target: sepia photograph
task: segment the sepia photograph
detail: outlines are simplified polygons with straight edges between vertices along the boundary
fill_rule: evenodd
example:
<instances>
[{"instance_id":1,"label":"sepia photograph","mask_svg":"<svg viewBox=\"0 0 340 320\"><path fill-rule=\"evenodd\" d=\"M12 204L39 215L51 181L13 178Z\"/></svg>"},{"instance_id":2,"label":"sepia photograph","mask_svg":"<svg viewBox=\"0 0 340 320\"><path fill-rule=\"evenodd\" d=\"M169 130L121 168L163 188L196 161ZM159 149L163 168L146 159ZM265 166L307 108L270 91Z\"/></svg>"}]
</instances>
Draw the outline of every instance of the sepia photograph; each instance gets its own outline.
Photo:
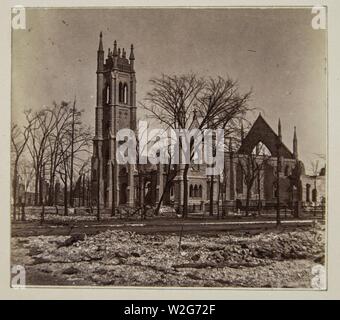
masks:
<instances>
[{"instance_id":1,"label":"sepia photograph","mask_svg":"<svg viewBox=\"0 0 340 320\"><path fill-rule=\"evenodd\" d=\"M327 243L328 199L327 112L328 108L327 11L325 7L204 7L194 8L45 7L12 7L11 60L10 207L11 226L10 253L11 287L41 287L224 288L253 288L327 290Z\"/></svg>"}]
</instances>

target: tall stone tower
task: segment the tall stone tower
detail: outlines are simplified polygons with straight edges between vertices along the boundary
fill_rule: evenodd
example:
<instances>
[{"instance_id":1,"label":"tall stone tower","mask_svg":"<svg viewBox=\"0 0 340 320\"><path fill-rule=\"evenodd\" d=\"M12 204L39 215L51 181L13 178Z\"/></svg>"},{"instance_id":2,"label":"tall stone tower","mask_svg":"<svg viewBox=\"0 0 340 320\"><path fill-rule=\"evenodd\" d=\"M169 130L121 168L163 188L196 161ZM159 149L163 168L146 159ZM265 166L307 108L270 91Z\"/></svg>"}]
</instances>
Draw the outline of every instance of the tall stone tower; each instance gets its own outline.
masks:
<instances>
[{"instance_id":1,"label":"tall stone tower","mask_svg":"<svg viewBox=\"0 0 340 320\"><path fill-rule=\"evenodd\" d=\"M131 48L129 59L127 58L125 49L117 48L117 42L114 41L113 49L108 48L107 59L104 58L103 39L102 33L100 33L99 46L97 53L97 94L95 118L95 136L93 140L92 175L92 189L93 199L99 200L100 205L107 208L118 205L133 205L134 199L134 190L133 165L118 165L116 162L116 134L118 130L125 128L136 130L136 80L134 66L134 59L133 44Z\"/></svg>"}]
</instances>

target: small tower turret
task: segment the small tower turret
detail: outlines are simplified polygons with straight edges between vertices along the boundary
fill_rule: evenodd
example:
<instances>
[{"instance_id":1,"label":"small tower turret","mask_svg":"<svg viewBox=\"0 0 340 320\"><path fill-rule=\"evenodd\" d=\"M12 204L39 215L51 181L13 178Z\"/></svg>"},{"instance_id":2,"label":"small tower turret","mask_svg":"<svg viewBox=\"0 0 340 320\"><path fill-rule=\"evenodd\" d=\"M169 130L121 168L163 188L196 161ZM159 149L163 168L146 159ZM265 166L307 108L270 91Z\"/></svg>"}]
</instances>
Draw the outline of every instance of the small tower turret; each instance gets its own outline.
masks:
<instances>
[{"instance_id":1,"label":"small tower turret","mask_svg":"<svg viewBox=\"0 0 340 320\"><path fill-rule=\"evenodd\" d=\"M117 49L117 42L115 39L113 49L113 55L115 58L118 54Z\"/></svg>"},{"instance_id":2,"label":"small tower turret","mask_svg":"<svg viewBox=\"0 0 340 320\"><path fill-rule=\"evenodd\" d=\"M103 71L104 67L104 54L102 38L102 32L100 32L99 47L98 46L97 57L97 71Z\"/></svg>"},{"instance_id":3,"label":"small tower turret","mask_svg":"<svg viewBox=\"0 0 340 320\"><path fill-rule=\"evenodd\" d=\"M113 60L113 68L116 69L117 69L118 65L118 54L117 45L117 41L115 40L114 42L112 54Z\"/></svg>"},{"instance_id":4,"label":"small tower turret","mask_svg":"<svg viewBox=\"0 0 340 320\"><path fill-rule=\"evenodd\" d=\"M241 144L243 142L244 138L244 132L243 121L241 121Z\"/></svg>"},{"instance_id":5,"label":"small tower turret","mask_svg":"<svg viewBox=\"0 0 340 320\"><path fill-rule=\"evenodd\" d=\"M282 141L282 137L281 126L281 122L279 117L278 124L278 136L280 140L281 141Z\"/></svg>"},{"instance_id":6,"label":"small tower turret","mask_svg":"<svg viewBox=\"0 0 340 320\"><path fill-rule=\"evenodd\" d=\"M297 139L296 128L294 125L294 130L293 145L293 154L295 159L298 159L298 144Z\"/></svg>"},{"instance_id":7,"label":"small tower turret","mask_svg":"<svg viewBox=\"0 0 340 320\"><path fill-rule=\"evenodd\" d=\"M132 71L134 68L134 59L135 61L134 52L134 47L132 43L131 45L131 49L129 58Z\"/></svg>"}]
</instances>

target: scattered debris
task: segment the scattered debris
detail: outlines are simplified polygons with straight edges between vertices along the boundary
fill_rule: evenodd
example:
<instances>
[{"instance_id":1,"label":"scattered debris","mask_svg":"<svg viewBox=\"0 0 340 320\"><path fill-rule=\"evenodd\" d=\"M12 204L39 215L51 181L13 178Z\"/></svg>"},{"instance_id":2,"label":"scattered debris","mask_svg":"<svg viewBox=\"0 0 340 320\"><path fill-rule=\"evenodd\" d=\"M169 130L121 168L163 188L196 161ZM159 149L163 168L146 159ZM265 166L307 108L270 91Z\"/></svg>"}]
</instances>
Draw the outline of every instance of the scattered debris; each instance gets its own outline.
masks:
<instances>
[{"instance_id":1,"label":"scattered debris","mask_svg":"<svg viewBox=\"0 0 340 320\"><path fill-rule=\"evenodd\" d=\"M79 271L78 269L71 266L71 267L68 268L62 271L62 274L68 275L72 275L80 272Z\"/></svg>"},{"instance_id":2,"label":"scattered debris","mask_svg":"<svg viewBox=\"0 0 340 320\"><path fill-rule=\"evenodd\" d=\"M186 234L182 236L180 253L178 249L178 234L163 235L157 234L140 234L119 230L110 230L88 237L84 234L73 234L69 236L43 236L12 239L12 257L16 262L25 261L30 273L50 273L63 284L66 277L76 274L80 284L132 286L218 286L251 287L310 287L312 278L311 269L315 264L324 264L325 240L324 226L317 225L309 230L266 232L255 235L244 233L239 235L223 234L208 237Z\"/></svg>"},{"instance_id":3,"label":"scattered debris","mask_svg":"<svg viewBox=\"0 0 340 320\"><path fill-rule=\"evenodd\" d=\"M85 234L80 234L76 233L74 234L73 234L68 238L60 243L59 243L57 247L59 248L65 246L63 247L67 247L70 246L79 241L80 241L84 240L86 236Z\"/></svg>"}]
</instances>

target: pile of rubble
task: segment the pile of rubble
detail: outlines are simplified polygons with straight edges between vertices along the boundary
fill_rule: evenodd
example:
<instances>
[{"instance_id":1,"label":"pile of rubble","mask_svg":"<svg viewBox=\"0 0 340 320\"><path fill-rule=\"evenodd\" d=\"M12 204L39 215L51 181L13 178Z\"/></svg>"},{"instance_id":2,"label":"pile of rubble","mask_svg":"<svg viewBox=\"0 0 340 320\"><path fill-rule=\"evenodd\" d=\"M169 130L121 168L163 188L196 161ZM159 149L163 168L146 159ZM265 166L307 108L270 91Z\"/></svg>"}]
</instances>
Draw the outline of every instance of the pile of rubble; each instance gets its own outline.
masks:
<instances>
[{"instance_id":1,"label":"pile of rubble","mask_svg":"<svg viewBox=\"0 0 340 320\"><path fill-rule=\"evenodd\" d=\"M312 264L324 262L324 229L319 226L308 231L276 232L271 232L254 235L243 235L239 236L222 234L211 237L192 235L185 235L181 238L178 234L166 235L143 235L132 232L118 231L108 231L89 237L84 234L75 234L68 237L62 236L44 236L13 239L13 248L25 247L29 252L32 266L38 271L68 278L74 281L81 279L97 285L128 285L224 286L228 285L237 286L259 286L259 280L263 287L261 275L255 276L256 272L264 272L270 280L269 274L274 272L273 279L268 281L278 281L278 276L286 279L303 275L304 282L308 280L309 274L306 270ZM293 271L294 267L304 269ZM256 271L246 272L251 269Z\"/></svg>"}]
</instances>

